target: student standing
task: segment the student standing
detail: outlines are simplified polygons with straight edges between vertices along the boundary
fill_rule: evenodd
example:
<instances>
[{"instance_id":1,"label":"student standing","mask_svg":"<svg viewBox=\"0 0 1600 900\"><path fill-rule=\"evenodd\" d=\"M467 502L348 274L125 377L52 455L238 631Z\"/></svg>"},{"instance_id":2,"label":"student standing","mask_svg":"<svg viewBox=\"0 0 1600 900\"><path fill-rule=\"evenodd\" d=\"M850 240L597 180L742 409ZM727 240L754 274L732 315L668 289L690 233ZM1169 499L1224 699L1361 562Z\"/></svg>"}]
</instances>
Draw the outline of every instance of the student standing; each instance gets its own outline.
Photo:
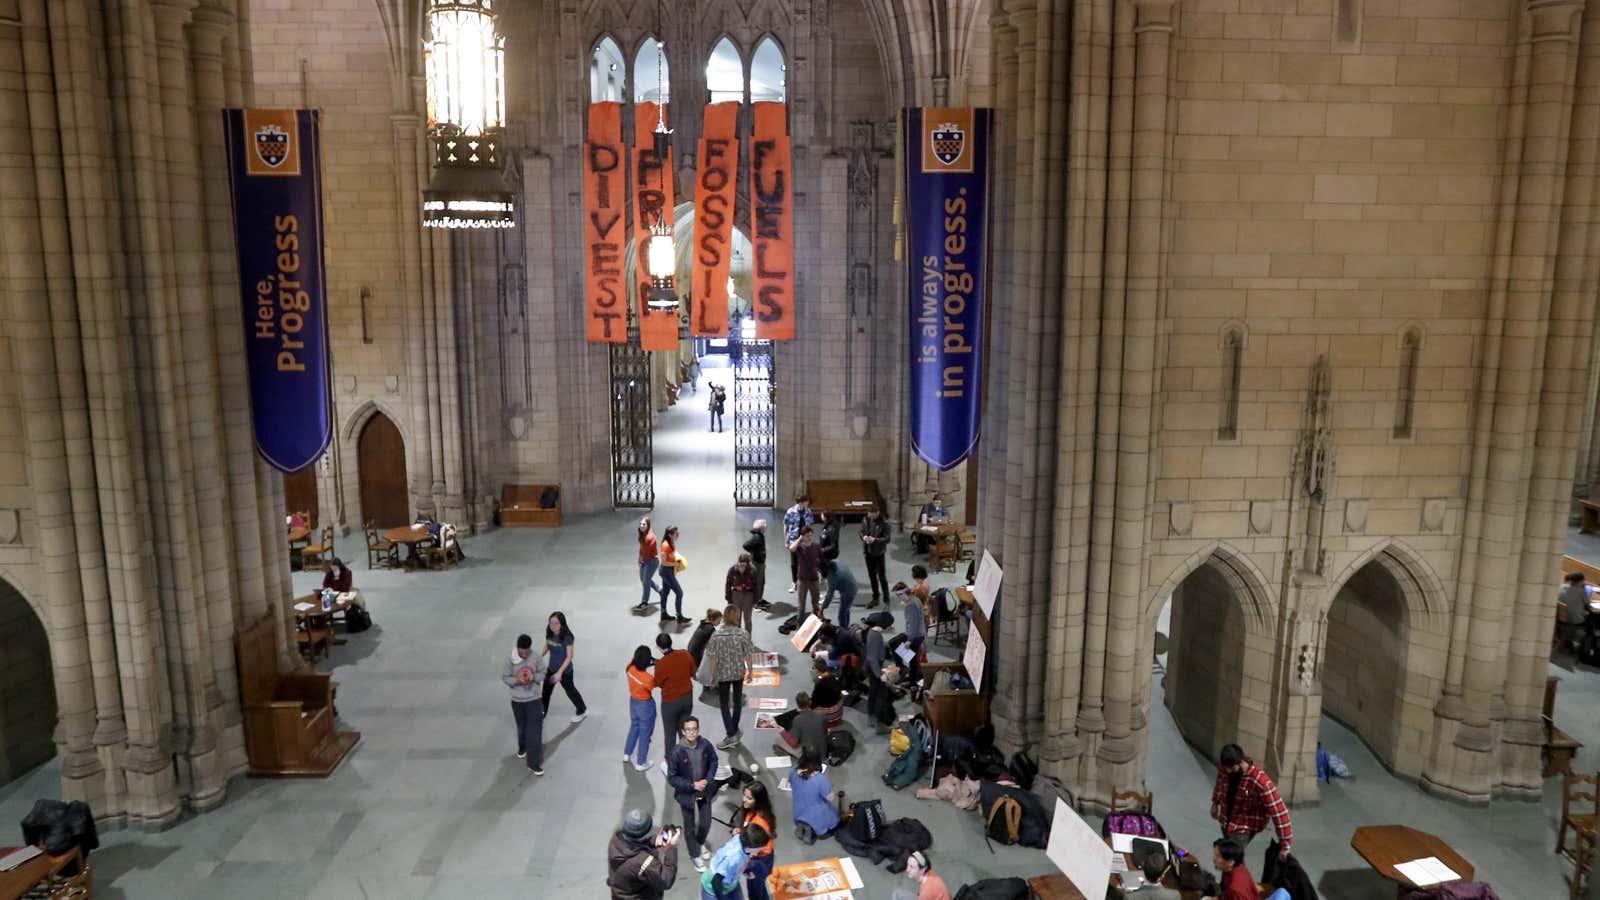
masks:
<instances>
[{"instance_id":1,"label":"student standing","mask_svg":"<svg viewBox=\"0 0 1600 900\"><path fill-rule=\"evenodd\" d=\"M799 539L801 529L813 525L816 519L809 507L809 496L802 494L795 498L794 504L785 512L783 520L785 536L785 546L790 549L791 571L791 585L789 593L796 592L798 579L797 562L792 547L793 543Z\"/></svg>"},{"instance_id":2,"label":"student standing","mask_svg":"<svg viewBox=\"0 0 1600 900\"><path fill-rule=\"evenodd\" d=\"M571 724L581 723L587 716L586 704L575 687L572 669L575 658L574 645L575 639L562 612L558 611L549 616L545 638L546 668L549 673L544 682L541 698L543 709L548 713L550 700L558 681L575 709Z\"/></svg>"},{"instance_id":3,"label":"student standing","mask_svg":"<svg viewBox=\"0 0 1600 900\"><path fill-rule=\"evenodd\" d=\"M642 586L642 599L635 608L641 610L647 608L652 591L662 590L654 581L655 574L660 565L659 552L657 537L651 528L651 519L647 516L640 519L638 526L638 553L639 575Z\"/></svg>"},{"instance_id":4,"label":"student standing","mask_svg":"<svg viewBox=\"0 0 1600 900\"><path fill-rule=\"evenodd\" d=\"M836 514L829 511L824 511L819 515L822 524L820 542L821 553L824 560L832 560L837 559L840 553L841 524Z\"/></svg>"},{"instance_id":5,"label":"student standing","mask_svg":"<svg viewBox=\"0 0 1600 900\"><path fill-rule=\"evenodd\" d=\"M840 597L840 606L838 623L840 627L848 627L850 623L851 610L858 591L858 584L852 572L842 561L824 559L819 570L826 580L828 590L821 605L824 610L828 609L836 592Z\"/></svg>"},{"instance_id":6,"label":"student standing","mask_svg":"<svg viewBox=\"0 0 1600 900\"><path fill-rule=\"evenodd\" d=\"M766 843L753 849L744 871L745 889L749 900L771 900L765 883L774 868L775 856L774 852L775 840L774 817L770 796L766 785L759 781L754 781L745 787L742 793L740 808L736 811L732 820L732 832L736 835L742 835L746 830L758 827L769 836Z\"/></svg>"},{"instance_id":7,"label":"student standing","mask_svg":"<svg viewBox=\"0 0 1600 900\"><path fill-rule=\"evenodd\" d=\"M533 642L531 636L524 634L518 636L514 650L503 666L502 681L508 688L517 731L518 757L526 760L527 767L535 775L543 776L542 757L542 739L543 707L538 686L543 681L543 657L532 653Z\"/></svg>"},{"instance_id":8,"label":"student standing","mask_svg":"<svg viewBox=\"0 0 1600 900\"><path fill-rule=\"evenodd\" d=\"M752 525L749 536L742 546L742 550L750 555L751 564L756 574L756 606L761 609L770 606L764 595L766 580L767 551L766 536L767 520L758 518Z\"/></svg>"},{"instance_id":9,"label":"student standing","mask_svg":"<svg viewBox=\"0 0 1600 900\"><path fill-rule=\"evenodd\" d=\"M648 646L640 645L635 650L632 660L625 670L629 691L630 726L627 735L623 759L626 764L631 761L637 771L646 771L649 767L647 761L651 734L655 724L656 708L651 695L656 683L649 670L653 660Z\"/></svg>"},{"instance_id":10,"label":"student standing","mask_svg":"<svg viewBox=\"0 0 1600 900\"><path fill-rule=\"evenodd\" d=\"M728 570L725 581L725 603L738 607L745 630L753 636L753 614L757 593L757 581L749 552L741 552L735 565Z\"/></svg>"},{"instance_id":11,"label":"student standing","mask_svg":"<svg viewBox=\"0 0 1600 900\"><path fill-rule=\"evenodd\" d=\"M1243 848L1247 847L1256 834L1265 829L1270 818L1278 840L1280 858L1288 857L1293 837L1288 809L1273 781L1237 744L1227 744L1220 751L1218 773L1213 792L1211 816L1220 824L1223 838L1233 838Z\"/></svg>"},{"instance_id":12,"label":"student standing","mask_svg":"<svg viewBox=\"0 0 1600 900\"><path fill-rule=\"evenodd\" d=\"M739 727L743 707L742 687L754 669L750 657L756 651L748 633L741 627L739 607L729 605L723 612L723 623L713 634L707 644L706 653L712 657L720 709L726 735L718 746L725 750L738 745L742 737Z\"/></svg>"},{"instance_id":13,"label":"student standing","mask_svg":"<svg viewBox=\"0 0 1600 900\"><path fill-rule=\"evenodd\" d=\"M672 619L668 612L668 596L670 592L676 595L676 621L680 624L686 624L691 620L682 614L683 590L677 578L677 568L680 561L676 551L679 529L673 525L664 532L660 545L660 574L662 585L660 592L661 600L660 621L664 623Z\"/></svg>"},{"instance_id":14,"label":"student standing","mask_svg":"<svg viewBox=\"0 0 1600 900\"><path fill-rule=\"evenodd\" d=\"M697 669L701 663L705 649L711 637L722 622L722 612L714 608L708 608L705 618L700 622L688 641L686 650L691 656Z\"/></svg>"},{"instance_id":15,"label":"student standing","mask_svg":"<svg viewBox=\"0 0 1600 900\"><path fill-rule=\"evenodd\" d=\"M885 599L890 595L886 575L886 559L890 536L887 523L877 506L872 506L868 511L861 527L861 539L872 595L868 608L874 608L880 603L880 597Z\"/></svg>"},{"instance_id":16,"label":"student standing","mask_svg":"<svg viewBox=\"0 0 1600 900\"><path fill-rule=\"evenodd\" d=\"M830 834L838 827L840 819L837 807L838 797L822 768L820 753L803 752L796 767L788 775L786 783L793 796L793 812L797 834L805 843Z\"/></svg>"},{"instance_id":17,"label":"student standing","mask_svg":"<svg viewBox=\"0 0 1600 900\"><path fill-rule=\"evenodd\" d=\"M650 814L641 809L632 809L625 815L622 828L615 832L608 847L608 875L607 882L612 900L661 900L674 883L677 875L677 847L681 832L671 831L659 835L655 832Z\"/></svg>"},{"instance_id":18,"label":"student standing","mask_svg":"<svg viewBox=\"0 0 1600 900\"><path fill-rule=\"evenodd\" d=\"M815 543L811 526L805 526L800 529L799 537L788 547L795 562L796 582L798 592L797 605L803 613L808 611L822 618L820 585L821 581L820 565L822 561L821 547ZM809 595L810 599L809 608L805 602Z\"/></svg>"},{"instance_id":19,"label":"student standing","mask_svg":"<svg viewBox=\"0 0 1600 900\"><path fill-rule=\"evenodd\" d=\"M697 871L705 872L710 849L706 842L712 820L711 807L718 785L715 779L718 757L710 742L700 736L700 724L697 717L691 715L683 720L680 740L668 755L668 781L683 815L684 831L691 860Z\"/></svg>"},{"instance_id":20,"label":"student standing","mask_svg":"<svg viewBox=\"0 0 1600 900\"><path fill-rule=\"evenodd\" d=\"M655 684L660 692L660 717L663 735L664 753L669 755L675 746L682 723L692 714L693 696L693 676L697 665L688 651L673 649L671 636L661 632L655 639L657 648L664 654L655 663Z\"/></svg>"}]
</instances>

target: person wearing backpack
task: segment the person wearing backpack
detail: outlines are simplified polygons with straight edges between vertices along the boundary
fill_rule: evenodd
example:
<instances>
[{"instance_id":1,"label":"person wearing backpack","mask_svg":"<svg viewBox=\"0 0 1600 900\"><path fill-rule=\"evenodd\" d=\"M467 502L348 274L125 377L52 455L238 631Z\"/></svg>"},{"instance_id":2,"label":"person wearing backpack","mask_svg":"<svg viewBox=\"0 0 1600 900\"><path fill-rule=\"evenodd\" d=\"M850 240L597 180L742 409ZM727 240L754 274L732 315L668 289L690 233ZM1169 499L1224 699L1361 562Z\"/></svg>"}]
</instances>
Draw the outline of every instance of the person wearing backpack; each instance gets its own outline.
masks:
<instances>
[{"instance_id":1,"label":"person wearing backpack","mask_svg":"<svg viewBox=\"0 0 1600 900\"><path fill-rule=\"evenodd\" d=\"M828 836L839 826L840 818L837 807L838 796L823 770L821 755L808 751L803 751L795 768L790 771L785 783L792 794L793 812L797 837L804 843L811 844L818 838Z\"/></svg>"},{"instance_id":2,"label":"person wearing backpack","mask_svg":"<svg viewBox=\"0 0 1600 900\"><path fill-rule=\"evenodd\" d=\"M915 893L902 889L896 889L893 894L893 900L951 900L951 896L944 880L934 872L931 862L924 851L912 851L906 859L905 876L918 886Z\"/></svg>"}]
</instances>

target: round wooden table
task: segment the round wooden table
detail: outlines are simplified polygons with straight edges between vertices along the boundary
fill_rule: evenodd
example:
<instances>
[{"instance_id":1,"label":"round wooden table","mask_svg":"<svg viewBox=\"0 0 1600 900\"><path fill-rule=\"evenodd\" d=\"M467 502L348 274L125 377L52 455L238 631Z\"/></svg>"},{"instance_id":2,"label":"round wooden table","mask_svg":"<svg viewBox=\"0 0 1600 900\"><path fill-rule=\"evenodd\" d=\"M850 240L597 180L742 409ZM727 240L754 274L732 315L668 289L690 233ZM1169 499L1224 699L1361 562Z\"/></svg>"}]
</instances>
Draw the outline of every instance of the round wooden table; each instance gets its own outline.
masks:
<instances>
[{"instance_id":1,"label":"round wooden table","mask_svg":"<svg viewBox=\"0 0 1600 900\"><path fill-rule=\"evenodd\" d=\"M386 530L383 534L384 539L396 545L403 545L407 547L407 569L423 565L419 549L421 545L432 543L437 540L426 526L397 526Z\"/></svg>"},{"instance_id":2,"label":"round wooden table","mask_svg":"<svg viewBox=\"0 0 1600 900\"><path fill-rule=\"evenodd\" d=\"M1401 825L1385 825L1359 827L1352 837L1351 846L1381 875L1405 887L1417 887L1396 869L1395 865L1428 857L1435 857L1460 876L1460 880L1472 881L1475 873L1474 866L1441 839L1434 835Z\"/></svg>"}]
</instances>

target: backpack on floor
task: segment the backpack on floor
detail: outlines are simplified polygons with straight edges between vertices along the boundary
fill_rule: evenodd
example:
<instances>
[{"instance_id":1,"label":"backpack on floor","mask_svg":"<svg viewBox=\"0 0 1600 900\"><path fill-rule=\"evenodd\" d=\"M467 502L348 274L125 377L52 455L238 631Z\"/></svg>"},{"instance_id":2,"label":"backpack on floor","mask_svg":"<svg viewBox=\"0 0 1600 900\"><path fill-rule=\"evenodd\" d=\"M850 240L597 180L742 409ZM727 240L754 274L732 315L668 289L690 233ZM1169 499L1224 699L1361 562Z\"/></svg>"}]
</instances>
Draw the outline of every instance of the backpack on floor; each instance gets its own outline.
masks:
<instances>
[{"instance_id":1,"label":"backpack on floor","mask_svg":"<svg viewBox=\"0 0 1600 900\"><path fill-rule=\"evenodd\" d=\"M1019 750L1011 758L1008 768L1016 779L1018 786L1025 790L1031 790L1039 768L1037 763L1026 750Z\"/></svg>"},{"instance_id":2,"label":"backpack on floor","mask_svg":"<svg viewBox=\"0 0 1600 900\"><path fill-rule=\"evenodd\" d=\"M851 804L848 828L850 836L863 843L875 843L884 829L886 818L881 800L873 800L859 801Z\"/></svg>"},{"instance_id":3,"label":"backpack on floor","mask_svg":"<svg viewBox=\"0 0 1600 900\"><path fill-rule=\"evenodd\" d=\"M954 900L1028 900L1033 895L1027 881L1019 877L983 879L963 886L955 895Z\"/></svg>"},{"instance_id":4,"label":"backpack on floor","mask_svg":"<svg viewBox=\"0 0 1600 900\"><path fill-rule=\"evenodd\" d=\"M787 635L792 633L799 628L801 621L801 617L798 613L791 616L778 626L778 631L782 634Z\"/></svg>"},{"instance_id":5,"label":"backpack on floor","mask_svg":"<svg viewBox=\"0 0 1600 900\"><path fill-rule=\"evenodd\" d=\"M851 732L836 728L828 731L826 743L826 763L831 766L838 766L847 760L854 751L856 744L855 737Z\"/></svg>"},{"instance_id":6,"label":"backpack on floor","mask_svg":"<svg viewBox=\"0 0 1600 900\"><path fill-rule=\"evenodd\" d=\"M895 758L883 776L884 783L895 790L899 790L918 781L921 775L923 761L925 757L925 741L926 727L919 718L914 718L905 725L906 750Z\"/></svg>"},{"instance_id":7,"label":"backpack on floor","mask_svg":"<svg viewBox=\"0 0 1600 900\"><path fill-rule=\"evenodd\" d=\"M1006 845L1017 844L1022 815L1022 807L1018 800L1008 795L1000 794L985 814L986 826L986 842L992 839Z\"/></svg>"},{"instance_id":8,"label":"backpack on floor","mask_svg":"<svg viewBox=\"0 0 1600 900\"><path fill-rule=\"evenodd\" d=\"M352 605L345 610L345 625L347 633L358 633L371 629L372 621L370 614L362 607Z\"/></svg>"}]
</instances>

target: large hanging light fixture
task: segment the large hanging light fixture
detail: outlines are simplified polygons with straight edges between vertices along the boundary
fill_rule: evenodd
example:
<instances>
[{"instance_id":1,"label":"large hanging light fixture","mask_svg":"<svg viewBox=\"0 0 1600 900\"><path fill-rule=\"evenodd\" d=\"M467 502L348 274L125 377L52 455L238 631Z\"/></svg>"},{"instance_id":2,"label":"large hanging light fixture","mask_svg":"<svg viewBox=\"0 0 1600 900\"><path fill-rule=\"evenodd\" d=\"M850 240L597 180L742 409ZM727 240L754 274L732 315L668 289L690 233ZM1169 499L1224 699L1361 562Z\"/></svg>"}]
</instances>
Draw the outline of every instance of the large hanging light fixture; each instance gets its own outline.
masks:
<instances>
[{"instance_id":1,"label":"large hanging light fixture","mask_svg":"<svg viewBox=\"0 0 1600 900\"><path fill-rule=\"evenodd\" d=\"M433 151L434 174L423 194L423 224L430 227L461 228L511 227L514 223L514 199L502 176L498 145L504 126L504 38L498 33L493 0L428 0L425 45L425 60L430 143Z\"/></svg>"},{"instance_id":2,"label":"large hanging light fixture","mask_svg":"<svg viewBox=\"0 0 1600 900\"><path fill-rule=\"evenodd\" d=\"M669 220L670 208L664 205L651 227L647 247L647 266L652 279L652 289L646 304L650 310L659 312L679 310L680 304L674 286L676 263L673 228ZM653 148L657 159L665 166L669 155L671 131L666 126L664 115L667 98L665 89L663 44L658 36L656 40L657 70L657 104L658 120L653 136ZM660 30L660 8L658 3L658 35Z\"/></svg>"}]
</instances>

